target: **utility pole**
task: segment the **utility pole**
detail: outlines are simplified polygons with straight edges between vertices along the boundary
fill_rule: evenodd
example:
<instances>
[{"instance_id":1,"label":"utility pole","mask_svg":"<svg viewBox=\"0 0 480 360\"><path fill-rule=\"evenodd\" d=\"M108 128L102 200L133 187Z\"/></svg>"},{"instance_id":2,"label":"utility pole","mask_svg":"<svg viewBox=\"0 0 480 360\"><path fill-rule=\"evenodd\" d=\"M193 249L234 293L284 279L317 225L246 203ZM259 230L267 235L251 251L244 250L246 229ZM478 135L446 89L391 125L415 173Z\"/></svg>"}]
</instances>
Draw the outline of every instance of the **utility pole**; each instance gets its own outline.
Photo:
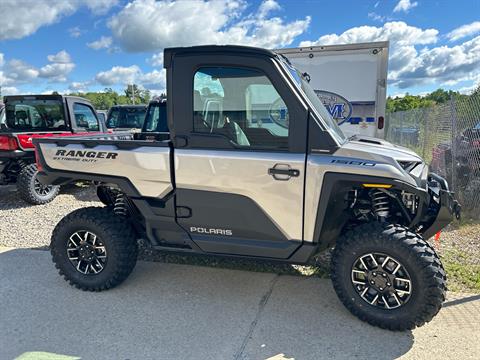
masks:
<instances>
[{"instance_id":1,"label":"utility pole","mask_svg":"<svg viewBox=\"0 0 480 360\"><path fill-rule=\"evenodd\" d=\"M132 94L131 96L132 104L135 105L135 91L134 84L132 84L131 87L131 94Z\"/></svg>"}]
</instances>

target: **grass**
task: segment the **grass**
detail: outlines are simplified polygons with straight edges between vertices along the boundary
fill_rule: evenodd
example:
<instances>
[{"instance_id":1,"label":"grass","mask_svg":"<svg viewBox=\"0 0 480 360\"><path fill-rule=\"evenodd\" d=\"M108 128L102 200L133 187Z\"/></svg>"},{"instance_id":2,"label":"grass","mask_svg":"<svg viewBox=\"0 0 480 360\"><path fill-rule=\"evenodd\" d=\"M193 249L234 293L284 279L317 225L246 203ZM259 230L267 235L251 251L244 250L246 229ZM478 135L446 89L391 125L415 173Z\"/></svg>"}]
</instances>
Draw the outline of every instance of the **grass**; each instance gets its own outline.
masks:
<instances>
[{"instance_id":1,"label":"grass","mask_svg":"<svg viewBox=\"0 0 480 360\"><path fill-rule=\"evenodd\" d=\"M476 264L471 264L469 260L471 256L460 250L446 251L441 257L442 262L447 273L448 279L448 287L450 291L461 292L471 292L480 293L480 265Z\"/></svg>"}]
</instances>

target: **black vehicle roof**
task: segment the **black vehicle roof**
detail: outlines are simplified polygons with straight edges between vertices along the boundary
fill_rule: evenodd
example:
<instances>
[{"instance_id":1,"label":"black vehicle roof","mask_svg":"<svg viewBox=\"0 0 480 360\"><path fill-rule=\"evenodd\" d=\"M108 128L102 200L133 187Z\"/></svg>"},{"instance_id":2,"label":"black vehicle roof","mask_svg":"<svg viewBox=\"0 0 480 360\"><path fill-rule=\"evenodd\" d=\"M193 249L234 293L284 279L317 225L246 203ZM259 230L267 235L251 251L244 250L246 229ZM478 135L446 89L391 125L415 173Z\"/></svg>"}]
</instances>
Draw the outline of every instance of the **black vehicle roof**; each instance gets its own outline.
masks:
<instances>
[{"instance_id":1,"label":"black vehicle roof","mask_svg":"<svg viewBox=\"0 0 480 360\"><path fill-rule=\"evenodd\" d=\"M159 97L154 97L149 103L149 105L152 104L162 103L166 103L167 99L165 96L157 96Z\"/></svg>"},{"instance_id":2,"label":"black vehicle roof","mask_svg":"<svg viewBox=\"0 0 480 360\"><path fill-rule=\"evenodd\" d=\"M211 53L234 54L250 54L261 55L271 57L275 57L278 55L276 53L270 50L262 48L246 46L232 45L206 45L202 46L182 47L168 48L164 49L164 68L170 67L173 57L178 54L188 54L192 53L196 54L203 53Z\"/></svg>"},{"instance_id":3,"label":"black vehicle roof","mask_svg":"<svg viewBox=\"0 0 480 360\"><path fill-rule=\"evenodd\" d=\"M133 105L123 104L121 105L114 105L110 108L140 108L148 106L145 104L137 104Z\"/></svg>"},{"instance_id":4,"label":"black vehicle roof","mask_svg":"<svg viewBox=\"0 0 480 360\"><path fill-rule=\"evenodd\" d=\"M80 97L76 96L64 95L57 95L53 94L49 95L41 94L42 95L37 95L31 94L33 95L15 95L5 96L4 99L5 103L9 100L14 100L12 101L19 100L29 99L48 100L59 100L61 101L66 98L77 99L84 101L88 101L87 99Z\"/></svg>"}]
</instances>

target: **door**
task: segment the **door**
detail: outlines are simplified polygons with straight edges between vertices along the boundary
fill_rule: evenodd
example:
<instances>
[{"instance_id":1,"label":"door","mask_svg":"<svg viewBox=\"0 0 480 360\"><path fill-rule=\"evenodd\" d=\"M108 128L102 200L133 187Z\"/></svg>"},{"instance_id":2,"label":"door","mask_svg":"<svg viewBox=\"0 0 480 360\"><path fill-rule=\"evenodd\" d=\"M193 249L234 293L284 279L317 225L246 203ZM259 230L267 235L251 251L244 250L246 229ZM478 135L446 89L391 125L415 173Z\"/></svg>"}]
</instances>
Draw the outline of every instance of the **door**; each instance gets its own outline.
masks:
<instances>
[{"instance_id":1,"label":"door","mask_svg":"<svg viewBox=\"0 0 480 360\"><path fill-rule=\"evenodd\" d=\"M73 115L73 118L71 120L72 129L74 133L97 132L103 131L100 125L96 112L90 104L82 101L81 99L71 98L67 98L67 103L69 114Z\"/></svg>"},{"instance_id":2,"label":"door","mask_svg":"<svg viewBox=\"0 0 480 360\"><path fill-rule=\"evenodd\" d=\"M199 67L193 74L192 127L185 146L174 149L174 156L178 222L190 235L193 241L204 251L208 252L279 258L287 258L300 246L303 238L303 195L304 191L306 134L306 112L291 111L299 104L291 104L291 99L280 94L288 92L281 77L273 79L260 69L244 67L210 66Z\"/></svg>"}]
</instances>

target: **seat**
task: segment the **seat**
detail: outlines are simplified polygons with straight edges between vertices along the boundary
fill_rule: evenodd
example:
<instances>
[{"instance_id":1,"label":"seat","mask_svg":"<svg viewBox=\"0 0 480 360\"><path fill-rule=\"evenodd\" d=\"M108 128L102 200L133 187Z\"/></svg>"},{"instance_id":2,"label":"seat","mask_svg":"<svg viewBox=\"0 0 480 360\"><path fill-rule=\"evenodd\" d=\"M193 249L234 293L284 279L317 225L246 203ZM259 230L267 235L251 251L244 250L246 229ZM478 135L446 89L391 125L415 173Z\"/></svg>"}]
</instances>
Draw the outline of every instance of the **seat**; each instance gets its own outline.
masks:
<instances>
[{"instance_id":1,"label":"seat","mask_svg":"<svg viewBox=\"0 0 480 360\"><path fill-rule=\"evenodd\" d=\"M28 115L26 111L24 110L17 110L15 113L16 123L19 125L26 125L28 117Z\"/></svg>"}]
</instances>

